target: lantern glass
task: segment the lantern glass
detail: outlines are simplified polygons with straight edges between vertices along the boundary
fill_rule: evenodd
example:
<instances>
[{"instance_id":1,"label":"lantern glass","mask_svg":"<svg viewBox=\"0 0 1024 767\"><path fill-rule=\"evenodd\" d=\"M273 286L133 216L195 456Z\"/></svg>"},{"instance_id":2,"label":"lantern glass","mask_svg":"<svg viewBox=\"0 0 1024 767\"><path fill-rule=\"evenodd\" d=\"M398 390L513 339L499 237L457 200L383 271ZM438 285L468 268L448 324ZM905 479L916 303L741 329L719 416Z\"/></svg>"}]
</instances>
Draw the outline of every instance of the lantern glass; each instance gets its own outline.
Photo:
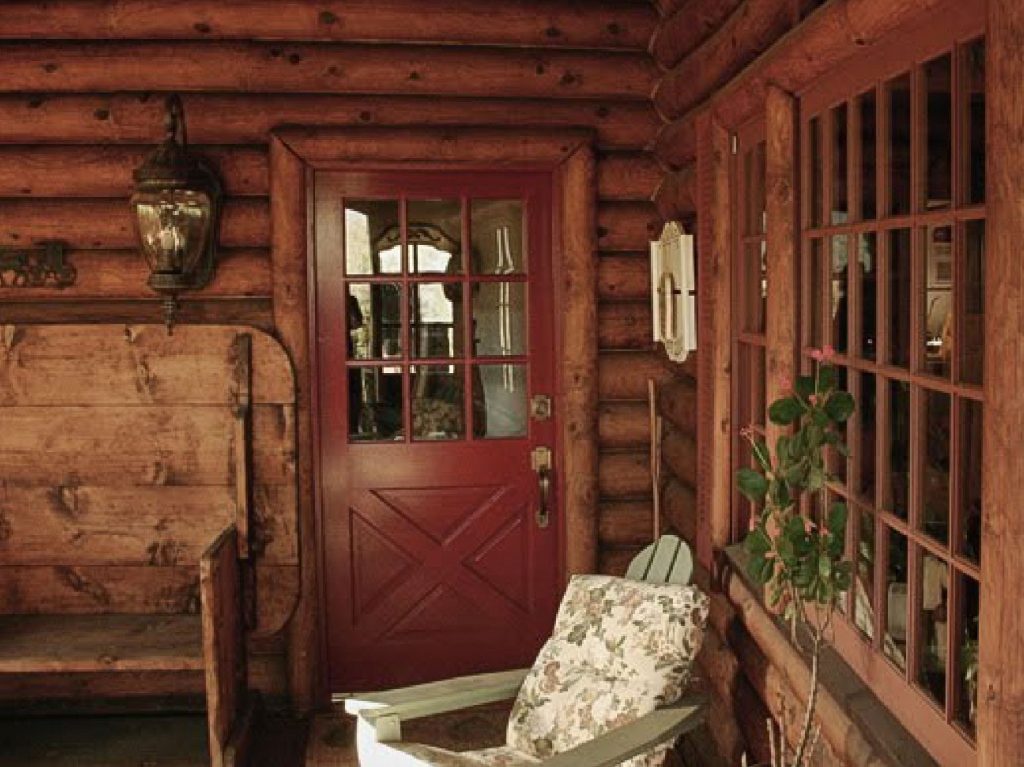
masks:
<instances>
[{"instance_id":1,"label":"lantern glass","mask_svg":"<svg viewBox=\"0 0 1024 767\"><path fill-rule=\"evenodd\" d=\"M203 258L207 251L213 215L213 200L207 192L191 189L162 189L153 191L143 190L135 194L132 200L142 249L151 271L151 283L154 287L183 288L192 286L204 277Z\"/></svg>"}]
</instances>

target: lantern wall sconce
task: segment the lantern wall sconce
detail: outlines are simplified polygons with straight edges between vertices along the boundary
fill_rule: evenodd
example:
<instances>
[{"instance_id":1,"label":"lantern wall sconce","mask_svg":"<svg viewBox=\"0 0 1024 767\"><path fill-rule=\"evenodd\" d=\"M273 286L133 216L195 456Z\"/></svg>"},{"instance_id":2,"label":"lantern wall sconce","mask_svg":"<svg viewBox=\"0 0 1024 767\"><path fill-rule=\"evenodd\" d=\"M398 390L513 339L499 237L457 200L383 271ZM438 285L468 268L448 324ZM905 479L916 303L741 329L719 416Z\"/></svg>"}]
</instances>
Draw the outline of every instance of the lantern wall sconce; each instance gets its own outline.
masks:
<instances>
[{"instance_id":1,"label":"lantern wall sconce","mask_svg":"<svg viewBox=\"0 0 1024 767\"><path fill-rule=\"evenodd\" d=\"M651 243L651 259L653 338L655 344L662 343L669 359L675 362L685 362L690 351L696 350L696 286L694 276L694 236L686 233L681 223L671 221L666 223L658 240Z\"/></svg>"},{"instance_id":2,"label":"lantern wall sconce","mask_svg":"<svg viewBox=\"0 0 1024 767\"><path fill-rule=\"evenodd\" d=\"M166 100L165 139L134 172L135 188L131 203L139 243L150 270L148 286L163 296L164 320L170 333L177 314L179 293L199 289L208 284L213 275L222 190L218 176L203 162L189 153L184 112L180 97L173 95Z\"/></svg>"}]
</instances>

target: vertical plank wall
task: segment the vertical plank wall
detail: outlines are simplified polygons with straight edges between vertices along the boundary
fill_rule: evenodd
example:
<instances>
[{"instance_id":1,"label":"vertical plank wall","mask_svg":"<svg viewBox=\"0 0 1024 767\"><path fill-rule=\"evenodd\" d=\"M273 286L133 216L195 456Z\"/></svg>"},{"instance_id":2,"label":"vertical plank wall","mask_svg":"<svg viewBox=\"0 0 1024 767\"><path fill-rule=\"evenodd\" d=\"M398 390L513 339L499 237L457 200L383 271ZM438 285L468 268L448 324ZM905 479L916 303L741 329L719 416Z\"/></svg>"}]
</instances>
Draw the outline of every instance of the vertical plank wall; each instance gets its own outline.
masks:
<instances>
[{"instance_id":1,"label":"vertical plank wall","mask_svg":"<svg viewBox=\"0 0 1024 767\"><path fill-rule=\"evenodd\" d=\"M647 242L661 227L650 199L663 174L649 152L661 123L650 102L659 71L646 50L658 20L656 8L641 0L505 0L484 4L462 0L439 0L426 13L420 0L325 2L249 0L227 4L204 0L158 3L135 0L60 0L44 3L11 0L0 11L0 248L25 246L47 239L64 239L79 276L74 288L0 288L0 323L159 322L159 306L145 286L147 273L135 249L127 202L132 171L163 134L163 98L169 91L183 94L190 142L218 168L226 189L219 268L212 285L183 304L182 321L250 324L272 331L267 136L278 125L390 125L419 124L592 126L599 154L599 262L601 567L617 570L648 537L650 509L646 380L664 369L651 350Z\"/></svg>"}]
</instances>

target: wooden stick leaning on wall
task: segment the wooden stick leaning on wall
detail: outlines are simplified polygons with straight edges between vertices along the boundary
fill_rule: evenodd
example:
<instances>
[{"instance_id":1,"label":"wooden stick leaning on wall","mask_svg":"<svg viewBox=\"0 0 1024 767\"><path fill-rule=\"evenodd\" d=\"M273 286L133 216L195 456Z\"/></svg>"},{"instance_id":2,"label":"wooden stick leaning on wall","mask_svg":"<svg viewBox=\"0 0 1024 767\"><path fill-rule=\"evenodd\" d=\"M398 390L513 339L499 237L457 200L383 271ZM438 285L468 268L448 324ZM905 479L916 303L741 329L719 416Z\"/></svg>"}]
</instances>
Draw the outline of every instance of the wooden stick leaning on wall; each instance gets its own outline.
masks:
<instances>
[{"instance_id":1,"label":"wooden stick leaning on wall","mask_svg":"<svg viewBox=\"0 0 1024 767\"><path fill-rule=\"evenodd\" d=\"M661 443L662 419L657 413L657 385L653 379L648 379L648 392L650 427L650 468L652 483L653 513L653 521L652 540L657 541L662 531L660 502L661 496Z\"/></svg>"},{"instance_id":2,"label":"wooden stick leaning on wall","mask_svg":"<svg viewBox=\"0 0 1024 767\"><path fill-rule=\"evenodd\" d=\"M235 524L237 531L238 556L241 566L243 613L246 626L252 627L256 625L256 582L251 560L250 537L253 501L252 460L252 334L244 333L236 335L233 343L235 404L234 408L235 426L233 438L235 486Z\"/></svg>"}]
</instances>

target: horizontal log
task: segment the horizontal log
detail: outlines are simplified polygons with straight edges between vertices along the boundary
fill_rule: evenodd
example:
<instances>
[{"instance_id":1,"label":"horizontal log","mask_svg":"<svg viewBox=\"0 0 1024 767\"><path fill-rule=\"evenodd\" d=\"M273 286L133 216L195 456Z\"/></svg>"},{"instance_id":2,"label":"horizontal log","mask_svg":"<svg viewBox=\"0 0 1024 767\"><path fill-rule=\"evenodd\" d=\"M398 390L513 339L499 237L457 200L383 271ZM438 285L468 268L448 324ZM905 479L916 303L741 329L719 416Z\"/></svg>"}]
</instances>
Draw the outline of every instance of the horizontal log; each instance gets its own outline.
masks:
<instances>
[{"instance_id":1,"label":"horizontal log","mask_svg":"<svg viewBox=\"0 0 1024 767\"><path fill-rule=\"evenodd\" d=\"M635 252L648 250L650 241L657 239L660 234L661 223L657 210L651 202L603 202L599 205L597 214L598 236L598 247L602 252L625 251Z\"/></svg>"},{"instance_id":2,"label":"horizontal log","mask_svg":"<svg viewBox=\"0 0 1024 767\"><path fill-rule=\"evenodd\" d=\"M767 49L789 30L794 21L791 0L745 0L716 33L666 74L659 83L654 94L654 103L660 113L670 119L679 117L697 106Z\"/></svg>"},{"instance_id":3,"label":"horizontal log","mask_svg":"<svg viewBox=\"0 0 1024 767\"><path fill-rule=\"evenodd\" d=\"M602 153L598 159L597 171L599 197L604 200L616 200L645 201L650 200L662 179L662 172L653 155L647 152L617 152L615 153Z\"/></svg>"},{"instance_id":4,"label":"horizontal log","mask_svg":"<svg viewBox=\"0 0 1024 767\"><path fill-rule=\"evenodd\" d=\"M154 405L210 405L233 406L237 401L236 365L236 338L245 329L221 326L180 326L170 336L162 325L111 326L105 325L64 325L56 326L7 326L0 330L0 406L30 406L43 407L100 405L115 406ZM258 404L290 404L295 402L295 386L290 360L277 340L265 333L251 330L252 344L251 401Z\"/></svg>"},{"instance_id":5,"label":"horizontal log","mask_svg":"<svg viewBox=\"0 0 1024 767\"><path fill-rule=\"evenodd\" d=\"M600 574L609 575L620 577L624 576L629 564L641 550L641 546L634 547L602 548L598 558L598 570Z\"/></svg>"},{"instance_id":6,"label":"horizontal log","mask_svg":"<svg viewBox=\"0 0 1024 767\"><path fill-rule=\"evenodd\" d=\"M0 302L0 324L63 324L84 322L142 324L161 323L164 319L164 310L160 300L62 301L12 301L5 296L5 300ZM176 330L186 323L229 325L247 325L270 332L274 329L271 301L263 298L190 300L186 297L181 300L176 320Z\"/></svg>"},{"instance_id":7,"label":"horizontal log","mask_svg":"<svg viewBox=\"0 0 1024 767\"><path fill-rule=\"evenodd\" d=\"M645 402L605 402L600 404L598 409L599 421L599 441L602 448L641 448L649 445L650 439L649 409Z\"/></svg>"},{"instance_id":8,"label":"horizontal log","mask_svg":"<svg viewBox=\"0 0 1024 767\"><path fill-rule=\"evenodd\" d=\"M601 256L598 263L598 299L603 302L620 301L649 301L651 288L650 257L646 252L637 254L614 254Z\"/></svg>"},{"instance_id":9,"label":"horizontal log","mask_svg":"<svg viewBox=\"0 0 1024 767\"><path fill-rule=\"evenodd\" d=\"M6 483L0 487L0 518L4 519L0 553L5 565L108 565L193 566L217 534L235 520L235 495L229 486L173 486L154 488L114 486L44 486ZM254 517L251 529L253 558L258 564L298 564L296 492L292 486L260 486L253 489Z\"/></svg>"},{"instance_id":10,"label":"horizontal log","mask_svg":"<svg viewBox=\"0 0 1024 767\"><path fill-rule=\"evenodd\" d=\"M233 485L234 476L228 456L232 455L236 419L230 409L222 406L140 406L125 408L123 406L7 407L2 412L4 428L0 432L0 477L15 477L20 482L58 486L83 485L135 485L159 487L167 485ZM253 410L253 481L270 485L287 485L295 482L294 405L254 405Z\"/></svg>"},{"instance_id":11,"label":"horizontal log","mask_svg":"<svg viewBox=\"0 0 1024 767\"><path fill-rule=\"evenodd\" d=\"M153 149L143 146L103 146L85 147L63 146L10 145L0 147L0 197L26 197L49 198L76 197L94 198L113 197L129 197L133 190L133 172ZM267 196L269 187L266 149L261 147L243 146L232 147L191 145L190 149L209 163L221 180L228 196Z\"/></svg>"},{"instance_id":12,"label":"horizontal log","mask_svg":"<svg viewBox=\"0 0 1024 767\"><path fill-rule=\"evenodd\" d=\"M640 350L653 349L651 311L650 302L638 302L601 304L598 308L598 337L599 347L603 350L635 349Z\"/></svg>"},{"instance_id":13,"label":"horizontal log","mask_svg":"<svg viewBox=\"0 0 1024 767\"><path fill-rule=\"evenodd\" d=\"M266 40L376 42L385 37L390 41L408 43L462 43L466 44L646 50L658 16L645 4L612 0L589 0L585 13L566 0L524 0L486 5L470 0L444 0L425 13L420 0L326 0L313 4L300 0L246 0L227 3L204 0L177 0L171 5L144 0L59 0L42 5L32 0L7 0L5 21L0 36L5 39L143 39Z\"/></svg>"},{"instance_id":14,"label":"horizontal log","mask_svg":"<svg viewBox=\"0 0 1024 767\"><path fill-rule=\"evenodd\" d=\"M127 249L137 247L137 239L127 198L99 199L0 199L0 208L3 212L3 224L0 230L0 247L26 247L43 240L63 240L68 247L79 249ZM269 206L266 198L227 198L224 203L219 232L219 245L228 248L265 248L269 246Z\"/></svg>"},{"instance_id":15,"label":"horizontal log","mask_svg":"<svg viewBox=\"0 0 1024 767\"><path fill-rule=\"evenodd\" d=\"M362 45L322 43L202 42L171 42L135 41L96 43L0 43L0 92L115 92L129 84L141 91L226 91L287 93L410 94L437 96L490 96L497 94L508 97L649 99L657 72L646 54L603 51L498 49L445 46Z\"/></svg>"},{"instance_id":16,"label":"horizontal log","mask_svg":"<svg viewBox=\"0 0 1024 767\"><path fill-rule=\"evenodd\" d=\"M190 141L200 144L264 144L271 130L279 125L368 126L430 125L589 126L595 130L598 146L605 148L642 149L652 142L662 123L648 102L624 102L613 100L529 100L494 97L442 99L418 96L184 93L182 98L187 116ZM119 94L87 95L0 95L0 143L57 143L62 144L157 143L164 117L163 99L157 94Z\"/></svg>"},{"instance_id":17,"label":"horizontal log","mask_svg":"<svg viewBox=\"0 0 1024 767\"><path fill-rule=\"evenodd\" d=\"M143 566L11 566L0 567L0 614L31 614L148 613L161 614L198 612L198 565L165 567ZM298 595L298 566L289 565L257 567L257 625L253 635L268 636L278 633L289 618Z\"/></svg>"},{"instance_id":18,"label":"horizontal log","mask_svg":"<svg viewBox=\"0 0 1024 767\"><path fill-rule=\"evenodd\" d=\"M599 506L598 512L599 520L599 540L604 547L641 546L649 544L653 538L653 508L650 501L604 501Z\"/></svg>"},{"instance_id":19,"label":"horizontal log","mask_svg":"<svg viewBox=\"0 0 1024 767\"><path fill-rule=\"evenodd\" d=\"M695 546L698 525L696 492L693 487L685 484L674 477L670 477L665 483L662 494L661 506L664 519L680 536Z\"/></svg>"},{"instance_id":20,"label":"horizontal log","mask_svg":"<svg viewBox=\"0 0 1024 767\"><path fill-rule=\"evenodd\" d=\"M652 55L661 67L668 69L674 66L718 30L741 4L742 0L685 0L672 14L663 19L657 28L651 41L650 48Z\"/></svg>"},{"instance_id":21,"label":"horizontal log","mask_svg":"<svg viewBox=\"0 0 1024 767\"><path fill-rule=\"evenodd\" d=\"M649 451L627 451L601 452L599 462L599 494L602 499L637 499L650 498L651 494L650 460Z\"/></svg>"},{"instance_id":22,"label":"horizontal log","mask_svg":"<svg viewBox=\"0 0 1024 767\"><path fill-rule=\"evenodd\" d=\"M666 173L653 195L653 202L661 217L666 220L680 219L691 220L697 213L696 175L694 166L689 166L683 170Z\"/></svg>"},{"instance_id":23,"label":"horizontal log","mask_svg":"<svg viewBox=\"0 0 1024 767\"><path fill-rule=\"evenodd\" d=\"M697 485L698 465L696 436L688 435L670 426L666 426L662 443L662 454L666 468L679 480L694 489Z\"/></svg>"},{"instance_id":24,"label":"horizontal log","mask_svg":"<svg viewBox=\"0 0 1024 767\"><path fill-rule=\"evenodd\" d=\"M678 170L696 163L698 142L696 125L696 121L690 116L665 124L660 130L655 140L653 151L656 157L669 168Z\"/></svg>"},{"instance_id":25,"label":"horizontal log","mask_svg":"<svg viewBox=\"0 0 1024 767\"><path fill-rule=\"evenodd\" d=\"M640 352L634 351L605 351L599 355L599 392L601 401L626 399L647 401L648 395L648 381L652 379L659 383L674 379L673 370L653 351Z\"/></svg>"},{"instance_id":26,"label":"horizontal log","mask_svg":"<svg viewBox=\"0 0 1024 767\"><path fill-rule=\"evenodd\" d=\"M684 434L696 437L697 431L697 394L696 381L686 377L661 384L658 391L658 412L670 424Z\"/></svg>"},{"instance_id":27,"label":"horizontal log","mask_svg":"<svg viewBox=\"0 0 1024 767\"><path fill-rule=\"evenodd\" d=\"M2 299L30 300L45 299L57 300L108 299L152 299L157 295L146 285L151 271L137 250L123 249L119 250L65 250L66 259L77 271L75 283L64 288L49 284L11 289L0 289ZM214 278L205 288L188 293L195 298L254 297L270 298L271 290L270 259L268 250L259 248L218 249Z\"/></svg>"}]
</instances>

